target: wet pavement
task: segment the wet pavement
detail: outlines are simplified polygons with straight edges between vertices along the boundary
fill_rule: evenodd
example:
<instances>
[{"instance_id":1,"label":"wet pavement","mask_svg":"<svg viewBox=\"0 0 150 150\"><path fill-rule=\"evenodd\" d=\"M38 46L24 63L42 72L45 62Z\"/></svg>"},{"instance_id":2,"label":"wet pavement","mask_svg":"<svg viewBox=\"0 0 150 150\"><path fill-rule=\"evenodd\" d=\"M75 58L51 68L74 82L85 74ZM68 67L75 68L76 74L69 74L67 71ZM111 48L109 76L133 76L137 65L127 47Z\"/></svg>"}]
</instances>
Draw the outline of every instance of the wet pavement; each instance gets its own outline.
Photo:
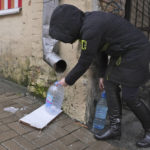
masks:
<instances>
[{"instance_id":1,"label":"wet pavement","mask_svg":"<svg viewBox=\"0 0 150 150\"><path fill-rule=\"evenodd\" d=\"M105 141L98 141L93 138L93 134L80 123L70 118L64 113L63 113L44 129L41 131L30 127L20 123L18 120L27 114L31 112L43 104L42 101L28 94L26 88L20 86L9 81L3 80L5 79L0 79L0 139L0 150L135 150L139 149L135 145L135 141L141 137L143 131L141 125L131 112L127 110L123 110L122 136L120 141L113 140ZM15 108L14 112L10 112L4 111L11 107Z\"/></svg>"}]
</instances>

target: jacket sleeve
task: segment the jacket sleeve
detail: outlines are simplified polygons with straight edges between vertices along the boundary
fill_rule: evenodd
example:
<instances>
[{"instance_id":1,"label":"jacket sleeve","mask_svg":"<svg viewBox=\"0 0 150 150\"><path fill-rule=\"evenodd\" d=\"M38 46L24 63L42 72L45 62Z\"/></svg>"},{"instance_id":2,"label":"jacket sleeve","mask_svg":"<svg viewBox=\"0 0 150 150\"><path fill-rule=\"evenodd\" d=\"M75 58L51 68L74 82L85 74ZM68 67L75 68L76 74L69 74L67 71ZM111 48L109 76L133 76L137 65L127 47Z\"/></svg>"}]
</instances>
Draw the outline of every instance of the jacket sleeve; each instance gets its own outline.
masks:
<instances>
[{"instance_id":1,"label":"jacket sleeve","mask_svg":"<svg viewBox=\"0 0 150 150\"><path fill-rule=\"evenodd\" d=\"M65 79L66 83L69 85L73 85L76 81L77 80L84 74L89 67L93 60L96 56L99 46L99 43L97 39L94 39L90 40L81 40L82 46L81 50L81 55L79 59L77 64L75 66L68 74Z\"/></svg>"},{"instance_id":2,"label":"jacket sleeve","mask_svg":"<svg viewBox=\"0 0 150 150\"><path fill-rule=\"evenodd\" d=\"M103 78L104 77L107 66L108 62L108 56L105 52L101 52L99 58L99 78Z\"/></svg>"}]
</instances>

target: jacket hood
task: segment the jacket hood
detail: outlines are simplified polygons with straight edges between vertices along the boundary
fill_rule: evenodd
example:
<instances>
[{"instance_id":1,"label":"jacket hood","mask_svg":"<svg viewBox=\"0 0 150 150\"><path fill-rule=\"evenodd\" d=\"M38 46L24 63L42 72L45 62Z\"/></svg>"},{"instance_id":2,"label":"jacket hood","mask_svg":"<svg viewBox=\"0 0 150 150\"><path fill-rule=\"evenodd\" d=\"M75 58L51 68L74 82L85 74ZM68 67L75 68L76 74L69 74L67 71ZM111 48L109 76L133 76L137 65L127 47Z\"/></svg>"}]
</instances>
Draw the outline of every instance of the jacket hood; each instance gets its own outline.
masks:
<instances>
[{"instance_id":1,"label":"jacket hood","mask_svg":"<svg viewBox=\"0 0 150 150\"><path fill-rule=\"evenodd\" d=\"M76 7L72 5L65 4L57 7L56 8L53 13L50 22L50 28L49 33L51 37L57 40L59 40L66 43L72 43L79 38L80 31L81 25L82 27L82 22L84 14L81 10Z\"/></svg>"}]
</instances>

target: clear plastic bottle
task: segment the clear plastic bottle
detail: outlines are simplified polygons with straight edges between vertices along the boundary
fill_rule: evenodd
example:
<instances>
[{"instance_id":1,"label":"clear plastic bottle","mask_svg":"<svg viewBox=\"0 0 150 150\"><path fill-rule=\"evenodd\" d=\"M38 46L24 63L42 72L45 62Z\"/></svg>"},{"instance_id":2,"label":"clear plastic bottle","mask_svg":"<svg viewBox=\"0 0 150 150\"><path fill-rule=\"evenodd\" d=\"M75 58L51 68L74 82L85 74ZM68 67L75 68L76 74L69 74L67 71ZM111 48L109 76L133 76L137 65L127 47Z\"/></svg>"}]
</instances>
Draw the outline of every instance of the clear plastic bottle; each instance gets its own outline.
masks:
<instances>
[{"instance_id":1,"label":"clear plastic bottle","mask_svg":"<svg viewBox=\"0 0 150 150\"><path fill-rule=\"evenodd\" d=\"M46 101L46 107L47 111L51 111L52 107L54 110L54 106L56 109L61 109L63 100L64 98L64 89L62 85L58 84L58 82L55 82L54 84L50 86L47 92Z\"/></svg>"},{"instance_id":2,"label":"clear plastic bottle","mask_svg":"<svg viewBox=\"0 0 150 150\"><path fill-rule=\"evenodd\" d=\"M101 94L101 98L100 99L97 103L96 108L95 117L93 123L93 131L100 130L104 128L105 127L105 123L107 115L107 111L108 109L106 99L106 93L104 90Z\"/></svg>"}]
</instances>

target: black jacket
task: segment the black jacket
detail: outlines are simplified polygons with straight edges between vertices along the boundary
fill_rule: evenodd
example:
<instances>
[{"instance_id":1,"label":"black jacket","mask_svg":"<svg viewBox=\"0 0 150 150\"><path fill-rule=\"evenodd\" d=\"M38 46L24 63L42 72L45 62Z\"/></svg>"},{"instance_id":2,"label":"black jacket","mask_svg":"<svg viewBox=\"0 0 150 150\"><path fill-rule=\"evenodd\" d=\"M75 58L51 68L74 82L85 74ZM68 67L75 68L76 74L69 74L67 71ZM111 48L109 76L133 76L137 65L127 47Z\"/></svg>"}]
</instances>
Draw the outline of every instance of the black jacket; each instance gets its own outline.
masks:
<instances>
[{"instance_id":1,"label":"black jacket","mask_svg":"<svg viewBox=\"0 0 150 150\"><path fill-rule=\"evenodd\" d=\"M150 44L148 40L142 32L137 29L126 20L118 16L108 13L99 11L89 12L84 13L80 10L74 6L65 4L57 7L53 13L51 18L50 25L50 35L51 37L66 43L72 43L79 38L82 48L81 55L76 65L65 78L66 83L70 85L74 84L77 79L87 70L94 59L99 55L99 67L100 77L105 76L106 79L125 85L130 86L138 86L142 84L148 77L148 63L150 59ZM108 65L108 56L112 56L111 57L110 61Z\"/></svg>"}]
</instances>

